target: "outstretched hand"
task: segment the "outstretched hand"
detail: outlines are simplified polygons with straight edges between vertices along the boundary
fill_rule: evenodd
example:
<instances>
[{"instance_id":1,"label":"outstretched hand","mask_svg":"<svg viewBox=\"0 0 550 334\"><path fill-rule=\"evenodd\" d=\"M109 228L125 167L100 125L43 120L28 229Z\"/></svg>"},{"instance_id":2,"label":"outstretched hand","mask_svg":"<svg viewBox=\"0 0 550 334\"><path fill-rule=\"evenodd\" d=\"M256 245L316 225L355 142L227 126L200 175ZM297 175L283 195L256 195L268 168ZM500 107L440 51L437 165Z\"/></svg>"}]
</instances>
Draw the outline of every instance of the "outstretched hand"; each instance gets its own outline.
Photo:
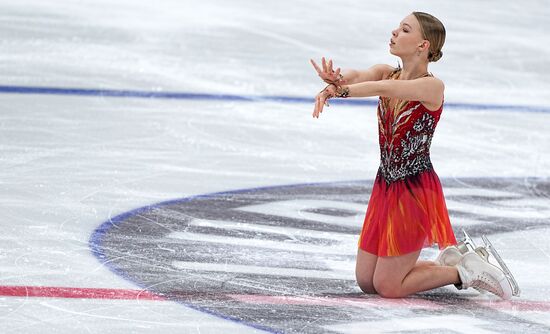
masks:
<instances>
[{"instance_id":1,"label":"outstretched hand","mask_svg":"<svg viewBox=\"0 0 550 334\"><path fill-rule=\"evenodd\" d=\"M328 100L336 95L336 87L334 84L330 84L324 89L318 93L315 99L315 103L313 115L314 118L318 118L320 113L322 113L324 106L329 106L328 101Z\"/></svg>"},{"instance_id":2,"label":"outstretched hand","mask_svg":"<svg viewBox=\"0 0 550 334\"><path fill-rule=\"evenodd\" d=\"M317 72L319 76L328 86L324 89L316 96L315 101L315 105L313 115L314 118L318 118L320 113L322 113L324 106L329 106L328 100L336 95L337 88L346 83L345 82L342 77L340 68L333 70L333 63L331 59L327 61L323 56L321 62L322 68L320 68L314 60L310 58L310 61L314 68Z\"/></svg>"},{"instance_id":3,"label":"outstretched hand","mask_svg":"<svg viewBox=\"0 0 550 334\"><path fill-rule=\"evenodd\" d=\"M322 57L322 69L317 65L313 59L310 59L310 61L313 66L322 80L328 84L333 84L340 85L345 83L340 74L341 70L339 67L335 71L333 68L333 63L331 59L328 60L328 63L324 57Z\"/></svg>"}]
</instances>

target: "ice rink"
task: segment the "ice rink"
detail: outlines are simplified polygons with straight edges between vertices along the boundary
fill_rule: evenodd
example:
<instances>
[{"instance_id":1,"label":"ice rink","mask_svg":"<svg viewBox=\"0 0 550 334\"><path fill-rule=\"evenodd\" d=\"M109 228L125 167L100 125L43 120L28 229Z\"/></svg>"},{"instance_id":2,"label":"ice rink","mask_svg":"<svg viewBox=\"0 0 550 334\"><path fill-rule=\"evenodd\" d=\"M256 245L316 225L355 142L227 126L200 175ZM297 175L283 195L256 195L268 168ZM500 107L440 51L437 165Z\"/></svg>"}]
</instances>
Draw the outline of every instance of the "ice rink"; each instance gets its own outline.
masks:
<instances>
[{"instance_id":1,"label":"ice rink","mask_svg":"<svg viewBox=\"0 0 550 334\"><path fill-rule=\"evenodd\" d=\"M86 0L80 1L0 0L0 208L0 333L506 333L550 333L550 63L550 3L546 1L288 1ZM330 56L338 67L363 69L377 63L398 64L387 48L392 29L414 9L436 15L446 25L447 37L441 61L430 64L430 71L445 82L445 107L431 146L431 159L442 183L456 237L464 227L477 241L486 233L517 278L523 293L509 302L472 290L458 291L452 285L398 300L363 294L353 281L356 246L373 181L380 163L375 98L335 102L317 119L312 119L313 98L323 86L308 60ZM432 259L438 254L436 248L423 250L422 257Z\"/></svg>"}]
</instances>

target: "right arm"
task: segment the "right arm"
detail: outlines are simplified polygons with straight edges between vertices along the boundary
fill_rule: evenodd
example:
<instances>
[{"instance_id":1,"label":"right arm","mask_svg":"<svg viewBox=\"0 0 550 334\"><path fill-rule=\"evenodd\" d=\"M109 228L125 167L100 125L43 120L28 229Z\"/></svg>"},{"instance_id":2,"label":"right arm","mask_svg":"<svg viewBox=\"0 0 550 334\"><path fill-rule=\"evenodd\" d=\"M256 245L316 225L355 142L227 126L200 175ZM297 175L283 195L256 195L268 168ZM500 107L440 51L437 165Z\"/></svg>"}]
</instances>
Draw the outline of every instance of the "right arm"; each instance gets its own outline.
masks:
<instances>
[{"instance_id":1,"label":"right arm","mask_svg":"<svg viewBox=\"0 0 550 334\"><path fill-rule=\"evenodd\" d=\"M373 66L366 70L358 70L350 69L342 71L339 67L334 71L332 60L326 61L324 57L322 59L322 67L318 66L312 59L310 61L313 66L322 80L329 84L334 84L338 85L347 84L354 84L369 81L378 81L387 78L391 72L395 70L393 67L385 64L378 64Z\"/></svg>"},{"instance_id":2,"label":"right arm","mask_svg":"<svg viewBox=\"0 0 550 334\"><path fill-rule=\"evenodd\" d=\"M341 73L346 84L354 84L369 81L378 81L387 78L394 69L392 66L384 64L378 64L373 66L366 70L356 70L352 69L344 70Z\"/></svg>"}]
</instances>

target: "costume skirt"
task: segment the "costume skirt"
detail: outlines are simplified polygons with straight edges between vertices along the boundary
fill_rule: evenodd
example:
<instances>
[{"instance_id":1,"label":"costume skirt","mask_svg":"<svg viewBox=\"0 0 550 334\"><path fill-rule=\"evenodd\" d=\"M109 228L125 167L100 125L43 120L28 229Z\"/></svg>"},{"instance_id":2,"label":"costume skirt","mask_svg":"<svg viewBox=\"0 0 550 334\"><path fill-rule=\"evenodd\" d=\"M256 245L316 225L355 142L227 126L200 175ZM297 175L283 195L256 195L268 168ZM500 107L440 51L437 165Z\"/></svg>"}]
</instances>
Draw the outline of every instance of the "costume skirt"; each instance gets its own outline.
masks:
<instances>
[{"instance_id":1,"label":"costume skirt","mask_svg":"<svg viewBox=\"0 0 550 334\"><path fill-rule=\"evenodd\" d=\"M376 176L359 241L359 248L374 255L383 256L399 256L437 244L440 249L457 244L451 225L440 181L434 170L430 168L418 174L387 184L380 172Z\"/></svg>"}]
</instances>

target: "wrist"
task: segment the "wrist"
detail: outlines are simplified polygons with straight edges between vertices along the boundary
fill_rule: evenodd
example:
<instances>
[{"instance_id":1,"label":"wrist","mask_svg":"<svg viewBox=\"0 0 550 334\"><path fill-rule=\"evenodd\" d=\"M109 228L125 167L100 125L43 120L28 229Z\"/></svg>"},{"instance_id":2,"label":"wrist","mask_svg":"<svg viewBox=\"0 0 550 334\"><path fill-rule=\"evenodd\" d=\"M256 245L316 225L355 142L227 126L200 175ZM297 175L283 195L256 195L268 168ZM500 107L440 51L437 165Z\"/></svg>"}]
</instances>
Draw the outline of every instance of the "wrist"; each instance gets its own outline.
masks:
<instances>
[{"instance_id":1,"label":"wrist","mask_svg":"<svg viewBox=\"0 0 550 334\"><path fill-rule=\"evenodd\" d=\"M350 93L350 91L349 86L343 86L345 85L339 86L334 85L336 86L336 90L335 97L341 98L345 98L349 97Z\"/></svg>"},{"instance_id":2,"label":"wrist","mask_svg":"<svg viewBox=\"0 0 550 334\"><path fill-rule=\"evenodd\" d=\"M327 78L323 79L325 82L326 83L330 85L331 84L337 86L339 86L346 83L346 81L343 76L344 75L340 74L335 79L331 79Z\"/></svg>"}]
</instances>

